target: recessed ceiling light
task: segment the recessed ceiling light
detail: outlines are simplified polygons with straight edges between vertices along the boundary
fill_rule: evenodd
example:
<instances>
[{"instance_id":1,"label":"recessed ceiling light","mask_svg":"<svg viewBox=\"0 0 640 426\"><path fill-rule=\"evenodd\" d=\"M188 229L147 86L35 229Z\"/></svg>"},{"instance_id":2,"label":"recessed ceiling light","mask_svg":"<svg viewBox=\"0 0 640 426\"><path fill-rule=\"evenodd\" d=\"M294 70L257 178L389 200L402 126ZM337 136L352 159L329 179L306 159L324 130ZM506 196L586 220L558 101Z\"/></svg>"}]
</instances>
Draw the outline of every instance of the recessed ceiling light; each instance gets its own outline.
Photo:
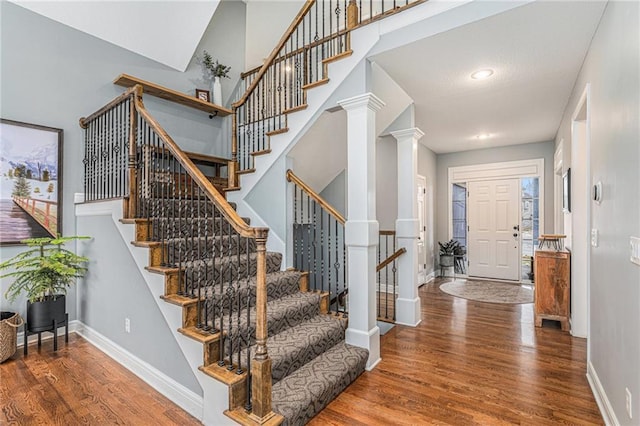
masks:
<instances>
[{"instance_id":1,"label":"recessed ceiling light","mask_svg":"<svg viewBox=\"0 0 640 426\"><path fill-rule=\"evenodd\" d=\"M471 78L476 80L480 80L485 79L493 75L494 71L491 69L481 69L471 74Z\"/></svg>"},{"instance_id":2,"label":"recessed ceiling light","mask_svg":"<svg viewBox=\"0 0 640 426\"><path fill-rule=\"evenodd\" d=\"M482 140L488 139L488 138L492 135L487 133L483 133L476 136L477 139Z\"/></svg>"}]
</instances>

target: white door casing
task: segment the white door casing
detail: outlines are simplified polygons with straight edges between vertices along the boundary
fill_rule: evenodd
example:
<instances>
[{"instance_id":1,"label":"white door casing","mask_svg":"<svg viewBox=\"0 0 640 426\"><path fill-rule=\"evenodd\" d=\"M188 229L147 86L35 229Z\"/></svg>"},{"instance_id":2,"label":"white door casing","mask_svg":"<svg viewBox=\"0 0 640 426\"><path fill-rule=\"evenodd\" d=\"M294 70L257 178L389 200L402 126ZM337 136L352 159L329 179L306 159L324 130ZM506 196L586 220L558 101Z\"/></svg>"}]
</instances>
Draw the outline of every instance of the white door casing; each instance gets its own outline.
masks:
<instances>
[{"instance_id":1,"label":"white door casing","mask_svg":"<svg viewBox=\"0 0 640 426\"><path fill-rule=\"evenodd\" d=\"M468 242L469 276L509 280L520 280L520 234L519 230L520 216L519 212L520 202L520 179L504 179L469 182L468 223Z\"/></svg>"},{"instance_id":2,"label":"white door casing","mask_svg":"<svg viewBox=\"0 0 640 426\"><path fill-rule=\"evenodd\" d=\"M426 267L426 203L427 199L426 194L426 177L417 174L417 203L419 226L419 236L417 245L418 249L418 285L424 284L427 280Z\"/></svg>"}]
</instances>

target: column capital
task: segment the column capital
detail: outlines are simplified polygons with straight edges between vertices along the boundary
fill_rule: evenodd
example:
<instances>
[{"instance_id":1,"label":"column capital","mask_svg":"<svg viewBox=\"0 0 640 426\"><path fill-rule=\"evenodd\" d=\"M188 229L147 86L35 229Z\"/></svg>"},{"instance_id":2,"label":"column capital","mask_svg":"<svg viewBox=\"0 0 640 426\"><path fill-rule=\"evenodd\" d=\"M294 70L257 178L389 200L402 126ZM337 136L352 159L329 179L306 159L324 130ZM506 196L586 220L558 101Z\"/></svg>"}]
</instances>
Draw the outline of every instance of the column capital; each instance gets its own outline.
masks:
<instances>
[{"instance_id":1,"label":"column capital","mask_svg":"<svg viewBox=\"0 0 640 426\"><path fill-rule=\"evenodd\" d=\"M364 94L342 100L337 102L343 109L347 110L352 110L363 107L366 107L373 111L377 111L387 104L371 92L369 92Z\"/></svg>"},{"instance_id":2,"label":"column capital","mask_svg":"<svg viewBox=\"0 0 640 426\"><path fill-rule=\"evenodd\" d=\"M410 137L416 139L414 140L419 140L423 135L424 137L424 132L415 126L414 128L410 128L391 132L391 135L397 140L405 139Z\"/></svg>"}]
</instances>

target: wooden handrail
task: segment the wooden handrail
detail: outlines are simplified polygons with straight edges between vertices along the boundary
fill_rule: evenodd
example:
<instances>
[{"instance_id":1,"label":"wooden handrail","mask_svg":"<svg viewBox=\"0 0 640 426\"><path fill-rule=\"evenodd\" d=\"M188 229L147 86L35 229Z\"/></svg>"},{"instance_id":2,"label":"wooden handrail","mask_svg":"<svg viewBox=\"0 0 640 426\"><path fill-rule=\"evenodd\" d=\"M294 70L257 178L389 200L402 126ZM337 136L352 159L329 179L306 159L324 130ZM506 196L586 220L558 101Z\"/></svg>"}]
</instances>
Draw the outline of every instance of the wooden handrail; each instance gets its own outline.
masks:
<instances>
[{"instance_id":1,"label":"wooden handrail","mask_svg":"<svg viewBox=\"0 0 640 426\"><path fill-rule=\"evenodd\" d=\"M135 107L137 112L142 115L149 125L154 131L163 141L166 147L184 168L191 177L207 196L220 210L223 215L240 235L249 238L266 238L268 232L268 228L257 228L251 227L244 222L239 215L230 205L224 197L217 191L213 185L188 157L177 145L167 133L149 113L144 106L141 97L135 95L134 100ZM142 86L136 85L140 93L142 92Z\"/></svg>"},{"instance_id":2,"label":"wooden handrail","mask_svg":"<svg viewBox=\"0 0 640 426\"><path fill-rule=\"evenodd\" d=\"M232 104L232 108L237 108L245 103L248 97L255 89L258 83L286 43L308 12L315 3L316 0L306 0L305 3L280 40L267 59L266 59L252 83L240 99Z\"/></svg>"},{"instance_id":3,"label":"wooden handrail","mask_svg":"<svg viewBox=\"0 0 640 426\"><path fill-rule=\"evenodd\" d=\"M386 259L379 264L376 268L376 272L378 272L395 260L403 254L406 253L406 248L402 247L395 252Z\"/></svg>"},{"instance_id":4,"label":"wooden handrail","mask_svg":"<svg viewBox=\"0 0 640 426\"><path fill-rule=\"evenodd\" d=\"M345 221L344 217L329 204L318 194L306 184L289 169L286 175L287 181L292 182L296 184L302 188L307 194L307 195L313 199L323 208L330 214L340 223L344 225L346 221Z\"/></svg>"},{"instance_id":5,"label":"wooden handrail","mask_svg":"<svg viewBox=\"0 0 640 426\"><path fill-rule=\"evenodd\" d=\"M81 128L86 129L89 123L99 116L125 100L134 94L136 90L134 86L126 90L126 91L98 110L87 117L83 117L79 119L79 123Z\"/></svg>"},{"instance_id":6,"label":"wooden handrail","mask_svg":"<svg viewBox=\"0 0 640 426\"><path fill-rule=\"evenodd\" d=\"M395 230L380 230L379 233L379 235L389 235L389 236L397 234Z\"/></svg>"}]
</instances>

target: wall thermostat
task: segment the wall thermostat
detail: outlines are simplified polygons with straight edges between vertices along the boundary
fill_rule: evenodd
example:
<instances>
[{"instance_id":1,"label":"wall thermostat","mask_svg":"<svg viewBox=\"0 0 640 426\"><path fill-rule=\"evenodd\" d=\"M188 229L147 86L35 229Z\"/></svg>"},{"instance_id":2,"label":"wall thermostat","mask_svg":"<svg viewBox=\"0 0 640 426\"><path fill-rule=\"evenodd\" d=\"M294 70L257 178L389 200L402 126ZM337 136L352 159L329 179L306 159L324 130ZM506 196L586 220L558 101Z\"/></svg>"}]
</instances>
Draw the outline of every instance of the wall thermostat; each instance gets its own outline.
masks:
<instances>
[{"instance_id":1,"label":"wall thermostat","mask_svg":"<svg viewBox=\"0 0 640 426\"><path fill-rule=\"evenodd\" d=\"M592 194L592 198L596 203L596 204L600 205L602 201L602 195L603 197L602 190L602 182L598 181L597 183L593 185Z\"/></svg>"}]
</instances>

